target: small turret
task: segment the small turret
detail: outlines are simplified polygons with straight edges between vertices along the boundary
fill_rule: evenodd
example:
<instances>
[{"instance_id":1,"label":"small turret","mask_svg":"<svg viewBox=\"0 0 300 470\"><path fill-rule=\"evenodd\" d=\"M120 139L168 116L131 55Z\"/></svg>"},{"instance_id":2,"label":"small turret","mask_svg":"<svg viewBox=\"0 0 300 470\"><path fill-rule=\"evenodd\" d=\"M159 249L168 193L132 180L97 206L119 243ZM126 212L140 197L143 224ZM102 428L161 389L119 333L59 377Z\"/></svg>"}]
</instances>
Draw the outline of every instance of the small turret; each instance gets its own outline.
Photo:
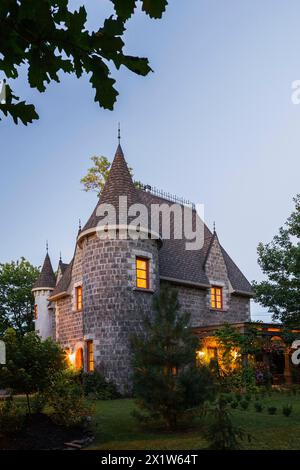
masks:
<instances>
[{"instance_id":1,"label":"small turret","mask_svg":"<svg viewBox=\"0 0 300 470\"><path fill-rule=\"evenodd\" d=\"M34 295L35 301L34 313L35 321L35 329L43 340L49 337L54 337L54 315L53 308L48 299L56 284L56 277L54 273L49 255L47 251L43 266L39 276L33 287L32 291Z\"/></svg>"},{"instance_id":2,"label":"small turret","mask_svg":"<svg viewBox=\"0 0 300 470\"><path fill-rule=\"evenodd\" d=\"M60 253L60 255L59 264L58 264L56 280L56 286L62 277L65 271L69 264L63 263L62 258Z\"/></svg>"}]
</instances>

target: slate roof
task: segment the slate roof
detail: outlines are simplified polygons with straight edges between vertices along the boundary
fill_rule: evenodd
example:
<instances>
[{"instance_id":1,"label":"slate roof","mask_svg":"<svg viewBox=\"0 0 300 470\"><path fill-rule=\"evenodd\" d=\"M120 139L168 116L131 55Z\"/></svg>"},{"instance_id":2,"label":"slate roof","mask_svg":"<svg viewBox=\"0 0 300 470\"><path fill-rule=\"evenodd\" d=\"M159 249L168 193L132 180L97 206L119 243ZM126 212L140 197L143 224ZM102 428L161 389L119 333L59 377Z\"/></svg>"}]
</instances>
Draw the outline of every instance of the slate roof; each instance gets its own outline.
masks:
<instances>
[{"instance_id":1,"label":"slate roof","mask_svg":"<svg viewBox=\"0 0 300 470\"><path fill-rule=\"evenodd\" d=\"M178 282L196 284L209 287L209 281L205 273L204 267L214 236L215 236L204 223L204 240L203 247L199 250L185 250L185 244L187 240L183 239L179 240L173 238L169 239L163 239L161 247L159 251L159 271L161 277L177 280ZM121 146L119 145L106 183L98 203L88 221L80 233L96 227L100 219L96 214L99 204L106 203L113 204L118 213L119 205L119 196L128 195L128 206L135 203L144 203L148 208L152 204L166 204L170 205L175 203L161 197L154 195L150 192L135 188L129 171L127 166ZM224 249L225 248L221 247L229 278L233 288L237 292L244 293L250 295L252 294L251 286L243 274ZM73 260L68 266L51 296L66 292L71 280ZM196 211L193 211L193 225L195 226Z\"/></svg>"},{"instance_id":2,"label":"slate roof","mask_svg":"<svg viewBox=\"0 0 300 470\"><path fill-rule=\"evenodd\" d=\"M71 282L72 272L73 263L74 257L70 263L71 264L66 265L66 268L63 274L55 288L51 294L51 297L66 292Z\"/></svg>"},{"instance_id":3,"label":"slate roof","mask_svg":"<svg viewBox=\"0 0 300 470\"><path fill-rule=\"evenodd\" d=\"M185 247L186 240L184 238L180 240L173 239L163 240L162 246L159 252L159 258L160 264L159 266L160 276L171 278L193 283L209 285L209 281L204 270L204 266L211 247L216 234L211 232L204 223L204 241L202 249L198 250L186 250ZM243 274L221 245L220 244L227 270L228 276L232 286L235 291L251 295L252 291L251 285ZM166 203L170 205L174 203L145 191L139 190L142 194L138 197L148 205L156 203L161 204ZM193 215L195 216L195 210Z\"/></svg>"},{"instance_id":4,"label":"slate roof","mask_svg":"<svg viewBox=\"0 0 300 470\"><path fill-rule=\"evenodd\" d=\"M100 204L111 204L115 207L117 215L116 223L120 222L118 219L120 209L119 204L119 196L127 196L127 202L128 206L139 202L138 191L135 187L124 156L121 146L119 143L115 155L108 177L97 205L94 210L90 218L82 230L82 232L89 229L97 226L97 224L101 218L96 216L97 209ZM128 217L127 222L128 224L133 218Z\"/></svg>"},{"instance_id":5,"label":"slate roof","mask_svg":"<svg viewBox=\"0 0 300 470\"><path fill-rule=\"evenodd\" d=\"M251 285L243 274L228 254L221 245L221 248L225 262L229 279L234 290L240 293L250 294L254 295Z\"/></svg>"},{"instance_id":6,"label":"slate roof","mask_svg":"<svg viewBox=\"0 0 300 470\"><path fill-rule=\"evenodd\" d=\"M204 245L202 250L186 250L185 247L186 239L176 239L172 238L174 218L171 218L170 239L163 239L161 247L159 251L159 271L161 277L166 277L199 284L209 285L209 281L202 267L204 259L204 250L207 246L210 232L206 226L204 226ZM143 190L139 190L140 198L148 208L152 204L166 204L170 205L175 204L165 199L157 196ZM193 222L195 222L195 211L193 211ZM161 233L161 226L160 228L160 235Z\"/></svg>"},{"instance_id":7,"label":"slate roof","mask_svg":"<svg viewBox=\"0 0 300 470\"><path fill-rule=\"evenodd\" d=\"M42 269L38 278L33 287L33 289L46 288L54 288L56 284L56 277L53 270L50 258L48 253L47 252Z\"/></svg>"},{"instance_id":8,"label":"slate roof","mask_svg":"<svg viewBox=\"0 0 300 470\"><path fill-rule=\"evenodd\" d=\"M59 267L61 271L61 272L63 275L65 271L69 265L67 263L63 263L60 259L59 263Z\"/></svg>"}]
</instances>

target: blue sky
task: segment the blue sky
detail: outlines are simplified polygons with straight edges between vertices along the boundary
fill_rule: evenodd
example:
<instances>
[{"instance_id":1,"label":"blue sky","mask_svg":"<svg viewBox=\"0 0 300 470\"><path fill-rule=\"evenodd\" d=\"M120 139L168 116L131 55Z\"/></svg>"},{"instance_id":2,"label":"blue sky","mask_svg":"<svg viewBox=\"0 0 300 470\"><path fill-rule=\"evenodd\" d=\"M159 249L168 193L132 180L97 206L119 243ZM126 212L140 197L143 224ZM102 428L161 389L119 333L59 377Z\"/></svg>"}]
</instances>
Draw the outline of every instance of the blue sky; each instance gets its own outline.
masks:
<instances>
[{"instance_id":1,"label":"blue sky","mask_svg":"<svg viewBox=\"0 0 300 470\"><path fill-rule=\"evenodd\" d=\"M79 218L85 223L96 203L96 196L82 191L79 181L90 165L91 155L105 155L112 159L117 143L117 122L121 122L123 151L137 179L194 201L205 204L205 218L210 228L215 220L220 241L250 280L263 278L257 263L256 249L258 242L269 242L293 208L292 198L299 191L300 159L300 107L291 103L291 83L300 78L300 5L298 0L179 0L172 0L162 20L154 22L139 12L128 22L126 36L126 53L147 56L155 72L144 78L138 77L124 69L114 73L120 95L113 112L102 110L93 100L93 92L86 77L79 80L63 75L60 84L51 84L46 93L40 94L26 87L25 71L13 88L22 98L35 103L40 116L40 121L26 127L5 120L0 123L1 152L0 197L1 226L0 243L0 261L5 262L23 256L39 266L45 254L45 240L49 239L49 249L55 268L61 251L64 261L69 261L73 253ZM85 3L89 18L88 26L95 29L111 11L110 1L72 1L74 7ZM260 306L253 304L252 318L266 320L270 318Z\"/></svg>"}]
</instances>

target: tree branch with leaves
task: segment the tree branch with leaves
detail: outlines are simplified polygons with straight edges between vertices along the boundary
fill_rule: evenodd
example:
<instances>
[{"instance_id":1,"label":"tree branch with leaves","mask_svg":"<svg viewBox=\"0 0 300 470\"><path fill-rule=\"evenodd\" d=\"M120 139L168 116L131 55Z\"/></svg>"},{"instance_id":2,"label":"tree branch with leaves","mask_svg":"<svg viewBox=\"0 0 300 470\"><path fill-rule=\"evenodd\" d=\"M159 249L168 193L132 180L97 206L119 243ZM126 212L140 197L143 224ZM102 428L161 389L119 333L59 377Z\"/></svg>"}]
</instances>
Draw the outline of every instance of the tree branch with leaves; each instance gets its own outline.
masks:
<instances>
[{"instance_id":1,"label":"tree branch with leaves","mask_svg":"<svg viewBox=\"0 0 300 470\"><path fill-rule=\"evenodd\" d=\"M254 282L253 286L256 296L257 301L272 312L274 320L279 320L288 326L295 326L299 327L300 323L300 193L294 199L295 209L287 220L284 226L279 229L279 232L270 243L264 244L260 243L258 247L258 262L267 279L260 283Z\"/></svg>"},{"instance_id":2,"label":"tree branch with leaves","mask_svg":"<svg viewBox=\"0 0 300 470\"><path fill-rule=\"evenodd\" d=\"M33 266L22 257L19 261L15 262L0 264L0 334L3 334L7 328L11 327L15 329L18 334L24 334L29 331L34 329L33 317L34 303L34 298L31 290L39 274L39 269Z\"/></svg>"},{"instance_id":3,"label":"tree branch with leaves","mask_svg":"<svg viewBox=\"0 0 300 470\"><path fill-rule=\"evenodd\" d=\"M92 191L96 192L99 198L102 191L107 180L111 165L111 162L104 156L92 156L91 159L93 163L93 166L89 168L86 174L80 181L83 186L84 191L88 192ZM135 188L142 188L143 186L140 181L134 181ZM133 177L133 170L129 166L129 171Z\"/></svg>"},{"instance_id":4,"label":"tree branch with leaves","mask_svg":"<svg viewBox=\"0 0 300 470\"><path fill-rule=\"evenodd\" d=\"M111 0L114 13L95 31L90 31L86 28L87 12L84 6L80 6L77 10L71 11L70 0L2 0L0 6L0 70L9 81L14 80L18 78L21 67L27 66L28 71L27 78L29 86L36 89L40 92L45 92L47 86L53 81L60 82L59 73L74 74L78 79L87 72L91 84L95 91L95 101L104 108L112 110L118 94L115 85L115 81L111 76L111 67L118 69L122 66L139 75L146 76L151 70L148 59L125 54L123 50L125 44L122 38L126 29L124 24L135 12L137 6L141 5L142 10L151 18L161 18L168 2L164 0ZM39 118L33 104L28 104L24 101L20 101L11 88L10 84L6 85L6 103L0 103L0 110L6 116L10 115L16 124L20 121L26 125Z\"/></svg>"}]
</instances>

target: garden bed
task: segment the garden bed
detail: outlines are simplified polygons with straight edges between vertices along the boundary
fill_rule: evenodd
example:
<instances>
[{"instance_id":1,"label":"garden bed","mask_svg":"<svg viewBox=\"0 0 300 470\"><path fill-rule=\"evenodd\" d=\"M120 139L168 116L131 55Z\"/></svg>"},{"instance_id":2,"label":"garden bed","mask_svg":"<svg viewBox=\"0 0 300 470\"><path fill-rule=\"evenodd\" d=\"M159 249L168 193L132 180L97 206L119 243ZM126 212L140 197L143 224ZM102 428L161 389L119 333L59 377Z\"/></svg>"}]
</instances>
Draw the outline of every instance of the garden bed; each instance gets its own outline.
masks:
<instances>
[{"instance_id":1,"label":"garden bed","mask_svg":"<svg viewBox=\"0 0 300 470\"><path fill-rule=\"evenodd\" d=\"M26 417L23 430L16 435L12 436L0 436L0 450L55 450L71 448L80 448L86 441L86 443L90 442L90 437L85 430L81 427L70 428L55 424L46 414L38 413ZM79 444L70 445L66 445L67 443L72 444L75 440Z\"/></svg>"}]
</instances>

